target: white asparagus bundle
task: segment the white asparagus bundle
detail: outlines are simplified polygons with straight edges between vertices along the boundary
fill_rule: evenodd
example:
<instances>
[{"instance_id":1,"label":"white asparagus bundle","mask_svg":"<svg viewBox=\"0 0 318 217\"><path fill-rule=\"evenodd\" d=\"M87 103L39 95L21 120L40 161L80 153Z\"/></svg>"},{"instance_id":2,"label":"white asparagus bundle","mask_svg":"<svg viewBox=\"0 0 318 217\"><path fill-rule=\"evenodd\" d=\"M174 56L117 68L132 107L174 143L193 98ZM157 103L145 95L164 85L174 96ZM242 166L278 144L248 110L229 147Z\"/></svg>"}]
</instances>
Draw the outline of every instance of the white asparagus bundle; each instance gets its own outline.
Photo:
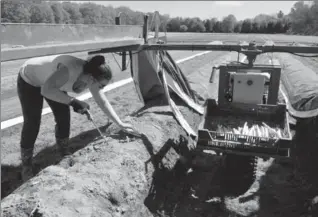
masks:
<instances>
[{"instance_id":1,"label":"white asparagus bundle","mask_svg":"<svg viewBox=\"0 0 318 217\"><path fill-rule=\"evenodd\" d=\"M230 129L231 128L220 125L217 125L217 132L224 133L230 133L243 135L259 137L272 138L282 138L283 136L281 129L278 128L274 129L270 127L266 124L263 122L262 121L262 126L255 124L251 127L248 126L247 122L245 122L243 126L243 127L234 128Z\"/></svg>"},{"instance_id":2,"label":"white asparagus bundle","mask_svg":"<svg viewBox=\"0 0 318 217\"><path fill-rule=\"evenodd\" d=\"M280 129L276 129L276 130L270 127L266 124L263 122L262 123L264 126L270 133L271 134L270 137L277 138L282 138L282 133L281 135Z\"/></svg>"},{"instance_id":3,"label":"white asparagus bundle","mask_svg":"<svg viewBox=\"0 0 318 217\"><path fill-rule=\"evenodd\" d=\"M256 124L257 132L257 136L260 137L262 136L262 132L259 126L257 125Z\"/></svg>"},{"instance_id":4,"label":"white asparagus bundle","mask_svg":"<svg viewBox=\"0 0 318 217\"><path fill-rule=\"evenodd\" d=\"M243 129L243 130L242 134L245 135L247 135L249 130L248 127L247 122L245 122Z\"/></svg>"},{"instance_id":5,"label":"white asparagus bundle","mask_svg":"<svg viewBox=\"0 0 318 217\"><path fill-rule=\"evenodd\" d=\"M233 128L234 135L235 134L241 134L240 129L237 129Z\"/></svg>"},{"instance_id":6,"label":"white asparagus bundle","mask_svg":"<svg viewBox=\"0 0 318 217\"><path fill-rule=\"evenodd\" d=\"M239 134L242 134L243 130L243 128L241 127L238 128Z\"/></svg>"}]
</instances>

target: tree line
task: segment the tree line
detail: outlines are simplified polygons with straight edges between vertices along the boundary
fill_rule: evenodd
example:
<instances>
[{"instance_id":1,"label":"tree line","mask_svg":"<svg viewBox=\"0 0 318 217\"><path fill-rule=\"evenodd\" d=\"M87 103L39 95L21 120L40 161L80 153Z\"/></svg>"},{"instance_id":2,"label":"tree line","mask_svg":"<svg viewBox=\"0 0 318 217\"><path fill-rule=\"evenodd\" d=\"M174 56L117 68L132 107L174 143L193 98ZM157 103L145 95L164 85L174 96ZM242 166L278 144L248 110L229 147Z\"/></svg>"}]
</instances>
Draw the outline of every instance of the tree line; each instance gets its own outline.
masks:
<instances>
[{"instance_id":1,"label":"tree line","mask_svg":"<svg viewBox=\"0 0 318 217\"><path fill-rule=\"evenodd\" d=\"M315 0L310 3L299 1L295 3L288 14L279 11L274 15L260 14L251 19L237 20L233 13L220 20L214 18L202 20L197 17L188 18L174 17L167 15L160 15L160 31L177 32L204 32L227 33L283 33L313 35L318 35L318 0ZM116 16L122 11L121 23L128 25L143 25L143 13L138 11L134 11L127 7L116 7L100 5L93 3L55 2L35 0L1 0L1 23L45 23L68 24L105 24L114 25ZM149 25L151 26L152 18L154 14L149 12Z\"/></svg>"},{"instance_id":2,"label":"tree line","mask_svg":"<svg viewBox=\"0 0 318 217\"><path fill-rule=\"evenodd\" d=\"M291 22L283 16L279 18L275 18L274 16L260 14L253 19L246 19L242 21L237 21L234 15L231 14L223 18L220 22L217 18L207 19L202 21L198 18L184 18L186 19L178 18L174 18L170 19L167 25L167 30L173 32L205 32L228 33L285 33L289 30L291 26ZM278 14L282 14L281 10Z\"/></svg>"}]
</instances>

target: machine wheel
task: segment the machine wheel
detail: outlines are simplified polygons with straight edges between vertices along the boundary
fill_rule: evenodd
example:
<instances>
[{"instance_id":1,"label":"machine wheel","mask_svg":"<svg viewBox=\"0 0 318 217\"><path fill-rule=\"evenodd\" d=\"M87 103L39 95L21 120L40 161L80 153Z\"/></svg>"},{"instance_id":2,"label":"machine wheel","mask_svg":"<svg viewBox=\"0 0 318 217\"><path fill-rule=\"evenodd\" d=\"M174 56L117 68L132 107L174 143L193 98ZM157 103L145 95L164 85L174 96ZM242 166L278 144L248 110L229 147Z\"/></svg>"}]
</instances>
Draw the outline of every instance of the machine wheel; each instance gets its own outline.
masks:
<instances>
[{"instance_id":1,"label":"machine wheel","mask_svg":"<svg viewBox=\"0 0 318 217\"><path fill-rule=\"evenodd\" d=\"M221 184L222 188L222 192L227 196L233 196L235 197L244 194L248 190L255 180L256 176L257 157L251 156L246 156L231 154L226 154L224 159L223 168L222 180Z\"/></svg>"}]
</instances>

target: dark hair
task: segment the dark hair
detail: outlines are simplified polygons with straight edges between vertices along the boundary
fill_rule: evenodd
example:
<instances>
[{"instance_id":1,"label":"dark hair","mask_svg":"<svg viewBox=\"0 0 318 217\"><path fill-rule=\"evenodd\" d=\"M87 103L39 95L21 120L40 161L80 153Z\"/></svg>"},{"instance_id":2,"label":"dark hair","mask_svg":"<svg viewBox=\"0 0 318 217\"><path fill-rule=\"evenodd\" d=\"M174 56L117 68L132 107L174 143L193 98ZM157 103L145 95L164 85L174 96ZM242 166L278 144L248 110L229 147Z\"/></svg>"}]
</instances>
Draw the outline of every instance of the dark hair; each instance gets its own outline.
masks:
<instances>
[{"instance_id":1,"label":"dark hair","mask_svg":"<svg viewBox=\"0 0 318 217\"><path fill-rule=\"evenodd\" d=\"M83 69L85 74L91 74L95 79L99 80L105 78L103 79L111 80L112 78L112 72L110 68L105 62L105 57L101 55L96 55L98 56L94 56L88 59L84 65Z\"/></svg>"}]
</instances>

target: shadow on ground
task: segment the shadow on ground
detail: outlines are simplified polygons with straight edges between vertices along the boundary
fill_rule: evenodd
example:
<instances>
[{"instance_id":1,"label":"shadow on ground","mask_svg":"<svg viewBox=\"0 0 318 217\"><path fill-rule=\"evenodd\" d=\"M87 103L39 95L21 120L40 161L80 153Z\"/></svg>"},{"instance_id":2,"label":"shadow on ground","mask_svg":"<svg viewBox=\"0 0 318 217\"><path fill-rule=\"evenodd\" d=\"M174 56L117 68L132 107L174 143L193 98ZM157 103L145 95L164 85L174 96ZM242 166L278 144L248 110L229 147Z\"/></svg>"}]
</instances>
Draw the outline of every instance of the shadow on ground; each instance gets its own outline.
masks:
<instances>
[{"instance_id":1,"label":"shadow on ground","mask_svg":"<svg viewBox=\"0 0 318 217\"><path fill-rule=\"evenodd\" d=\"M221 196L219 184L220 184L219 175L217 175L220 171L215 170L207 171L195 170L187 174L188 168L183 164L179 160L173 170L169 171L165 169L157 169L153 175L153 181L147 197L144 202L144 203L151 212L160 216L205 216L220 214L223 212L221 203L206 203L205 201L213 198L217 198Z\"/></svg>"},{"instance_id":2,"label":"shadow on ground","mask_svg":"<svg viewBox=\"0 0 318 217\"><path fill-rule=\"evenodd\" d=\"M317 138L312 137L313 133L308 130L310 125L305 124L305 126L297 126L298 132L295 137L296 148L294 150L293 160L274 160L263 177L261 177L257 190L243 197L241 194L238 200L234 198L232 204L225 204L223 200L224 192L224 188L222 191L222 172L223 168L218 155L210 155L205 159L207 167L196 167L178 162L174 168L170 170L158 167L153 175L153 180L147 196L144 203L149 210L156 216L182 217L187 216L195 217L203 216L207 217L218 216L226 217L230 216L273 217L281 217L285 216L298 217L318 216L318 204L313 206L309 206L311 199L318 195L318 157L318 143ZM202 161L205 156L200 156ZM317 129L313 127L310 129Z\"/></svg>"},{"instance_id":3,"label":"shadow on ground","mask_svg":"<svg viewBox=\"0 0 318 217\"><path fill-rule=\"evenodd\" d=\"M23 184L20 173L21 173L21 165L15 166L1 165L1 199L2 199L10 194L19 187ZM57 152L57 146L55 143L54 145L46 148L40 151L34 158L34 170L35 174L39 173L40 171L49 166L57 164L63 159L61 155ZM70 139L70 145L68 149L70 153L74 153L80 149L84 148L86 146L90 143L97 139L99 139L100 135L96 129L88 131L82 133L77 136ZM109 127L111 123L99 128L104 131Z\"/></svg>"},{"instance_id":4,"label":"shadow on ground","mask_svg":"<svg viewBox=\"0 0 318 217\"><path fill-rule=\"evenodd\" d=\"M286 165L285 161L276 160L272 166L269 169L263 179L263 183L260 187L259 191L264 196L260 198L260 205L261 209L258 215L262 217L271 216L280 216L299 217L318 216L318 204L314 205L311 205L311 200L318 195L318 138L316 134L317 130L317 123L312 122L317 120L301 120L297 122L296 131L294 142L295 146L292 153L293 165Z\"/></svg>"}]
</instances>

